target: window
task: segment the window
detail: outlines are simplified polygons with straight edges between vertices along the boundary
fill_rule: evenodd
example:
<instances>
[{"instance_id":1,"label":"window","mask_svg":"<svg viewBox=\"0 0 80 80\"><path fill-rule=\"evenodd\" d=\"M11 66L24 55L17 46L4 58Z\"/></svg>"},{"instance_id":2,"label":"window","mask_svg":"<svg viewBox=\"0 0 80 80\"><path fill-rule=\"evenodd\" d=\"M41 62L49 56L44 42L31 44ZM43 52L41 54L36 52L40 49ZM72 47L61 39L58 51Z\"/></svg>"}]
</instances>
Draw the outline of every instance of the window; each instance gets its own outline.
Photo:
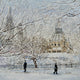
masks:
<instances>
[{"instance_id":1,"label":"window","mask_svg":"<svg viewBox=\"0 0 80 80\"><path fill-rule=\"evenodd\" d=\"M47 51L50 53L51 53L51 51Z\"/></svg>"},{"instance_id":2,"label":"window","mask_svg":"<svg viewBox=\"0 0 80 80\"><path fill-rule=\"evenodd\" d=\"M59 52L61 52L61 50L56 51Z\"/></svg>"},{"instance_id":3,"label":"window","mask_svg":"<svg viewBox=\"0 0 80 80\"><path fill-rule=\"evenodd\" d=\"M57 45L60 46L60 44Z\"/></svg>"},{"instance_id":4,"label":"window","mask_svg":"<svg viewBox=\"0 0 80 80\"><path fill-rule=\"evenodd\" d=\"M56 51L53 51L53 53L56 53Z\"/></svg>"}]
</instances>

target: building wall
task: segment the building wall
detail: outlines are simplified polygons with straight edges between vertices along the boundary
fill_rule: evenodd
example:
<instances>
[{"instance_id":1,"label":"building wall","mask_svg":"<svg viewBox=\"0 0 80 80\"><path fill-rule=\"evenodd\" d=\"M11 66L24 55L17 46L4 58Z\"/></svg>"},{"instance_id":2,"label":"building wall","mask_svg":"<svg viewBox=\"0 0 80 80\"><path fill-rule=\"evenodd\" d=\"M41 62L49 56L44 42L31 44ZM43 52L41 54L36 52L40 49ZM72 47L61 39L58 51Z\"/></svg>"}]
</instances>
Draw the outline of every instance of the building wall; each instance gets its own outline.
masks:
<instances>
[{"instance_id":1,"label":"building wall","mask_svg":"<svg viewBox=\"0 0 80 80\"><path fill-rule=\"evenodd\" d=\"M58 52L56 53L61 52L70 52L69 43L68 41L65 41L64 37L63 40L59 41L54 41L49 43L48 45L47 52L52 53Z\"/></svg>"}]
</instances>

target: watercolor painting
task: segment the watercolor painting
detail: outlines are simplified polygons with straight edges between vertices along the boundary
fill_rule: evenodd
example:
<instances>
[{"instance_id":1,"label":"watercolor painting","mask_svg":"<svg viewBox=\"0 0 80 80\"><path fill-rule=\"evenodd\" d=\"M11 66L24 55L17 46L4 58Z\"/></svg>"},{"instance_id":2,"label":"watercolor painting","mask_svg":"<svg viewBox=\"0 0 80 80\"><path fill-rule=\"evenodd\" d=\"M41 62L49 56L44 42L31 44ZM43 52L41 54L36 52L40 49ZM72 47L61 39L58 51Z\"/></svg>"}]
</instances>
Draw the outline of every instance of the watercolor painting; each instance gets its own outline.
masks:
<instances>
[{"instance_id":1,"label":"watercolor painting","mask_svg":"<svg viewBox=\"0 0 80 80\"><path fill-rule=\"evenodd\" d=\"M0 0L0 80L79 80L80 78L80 0Z\"/></svg>"}]
</instances>

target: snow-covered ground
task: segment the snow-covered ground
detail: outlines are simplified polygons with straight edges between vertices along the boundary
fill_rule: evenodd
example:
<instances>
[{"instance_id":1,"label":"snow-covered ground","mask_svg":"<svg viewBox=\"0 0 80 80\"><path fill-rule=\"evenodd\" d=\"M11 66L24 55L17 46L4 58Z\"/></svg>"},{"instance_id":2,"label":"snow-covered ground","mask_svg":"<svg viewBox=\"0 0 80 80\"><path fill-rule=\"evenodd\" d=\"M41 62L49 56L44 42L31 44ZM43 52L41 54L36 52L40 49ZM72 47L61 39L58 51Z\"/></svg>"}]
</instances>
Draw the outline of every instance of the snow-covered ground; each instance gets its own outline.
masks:
<instances>
[{"instance_id":1,"label":"snow-covered ground","mask_svg":"<svg viewBox=\"0 0 80 80\"><path fill-rule=\"evenodd\" d=\"M32 68L34 69L27 69L27 72L25 73L24 74L23 70L6 70L4 69L0 70L0 80L80 80L80 70L78 67L77 69L73 68L64 68L60 69L58 73L60 73L56 75L56 73L54 76L53 71L53 69L47 69L49 70L45 69L47 70L40 69L36 69Z\"/></svg>"},{"instance_id":2,"label":"snow-covered ground","mask_svg":"<svg viewBox=\"0 0 80 80\"><path fill-rule=\"evenodd\" d=\"M70 63L78 63L79 62L79 58L78 54L74 54L62 53L46 53L39 55L43 58L39 59L41 60L39 63L42 61L42 64L44 62L45 63L49 63L53 64L55 62L64 64L67 63L67 64Z\"/></svg>"},{"instance_id":3,"label":"snow-covered ground","mask_svg":"<svg viewBox=\"0 0 80 80\"><path fill-rule=\"evenodd\" d=\"M25 73L23 72L23 68L21 64L19 67L19 64L16 68L16 66L12 66L10 65L6 66L4 65L4 67L0 66L0 80L80 80L80 66L78 65L76 65L80 62L78 62L79 58L77 54L73 54L59 53L56 54L55 52L55 54L51 53L47 53L39 55L39 57L37 61L38 67L37 69L34 68L34 65L32 60L26 59L26 60L28 64L27 72ZM60 62L62 65L60 65L58 64L58 74L56 75L53 74L54 62L55 64L54 58L57 62L58 63ZM3 63L8 64L4 61L8 61L9 60L9 56L1 56L1 58L0 58L2 62L0 62L0 64L4 64ZM73 65L72 64L72 69L71 66L68 62L72 60L75 64L77 60L77 64ZM15 57L16 60L16 57L14 56L13 56L11 57L10 55L10 60L11 64L13 64L16 62L11 62L11 60L14 61L13 57L14 58ZM30 67L30 63L31 64L33 67ZM70 65L67 65L69 66L65 65L66 63ZM43 65L40 65L41 64Z\"/></svg>"},{"instance_id":4,"label":"snow-covered ground","mask_svg":"<svg viewBox=\"0 0 80 80\"><path fill-rule=\"evenodd\" d=\"M43 54L39 54L37 57L36 55L37 63L40 67L40 65L50 64L51 64L51 65L55 63L56 62L59 64L70 64L71 63L76 64L80 62L80 58L79 54L74 54L60 53L55 54L57 53L41 53ZM0 65L9 65L7 64L16 65L18 63L20 62L18 61L23 61L22 64L24 61L25 60L21 57L23 54L21 56L15 55L12 56L11 54L5 54L4 56L4 54L0 56ZM30 55L26 56L25 57L28 64L29 65L34 65L33 61L31 59L32 56L28 56Z\"/></svg>"}]
</instances>

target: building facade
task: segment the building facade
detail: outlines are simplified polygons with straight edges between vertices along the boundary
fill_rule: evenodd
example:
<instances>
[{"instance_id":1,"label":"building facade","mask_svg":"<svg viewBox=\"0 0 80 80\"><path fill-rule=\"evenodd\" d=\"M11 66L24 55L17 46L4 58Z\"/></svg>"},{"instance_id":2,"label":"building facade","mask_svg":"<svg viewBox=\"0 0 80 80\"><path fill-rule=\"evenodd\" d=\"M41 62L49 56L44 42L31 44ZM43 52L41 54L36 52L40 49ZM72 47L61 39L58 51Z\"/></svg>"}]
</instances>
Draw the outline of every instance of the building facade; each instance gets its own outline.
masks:
<instances>
[{"instance_id":1,"label":"building facade","mask_svg":"<svg viewBox=\"0 0 80 80\"><path fill-rule=\"evenodd\" d=\"M70 42L67 40L63 31L62 28L55 28L55 32L52 38L52 40L50 40L48 44L47 51L49 53L60 53L63 52L61 53L65 52L69 53L73 50L72 49L70 45Z\"/></svg>"}]
</instances>

